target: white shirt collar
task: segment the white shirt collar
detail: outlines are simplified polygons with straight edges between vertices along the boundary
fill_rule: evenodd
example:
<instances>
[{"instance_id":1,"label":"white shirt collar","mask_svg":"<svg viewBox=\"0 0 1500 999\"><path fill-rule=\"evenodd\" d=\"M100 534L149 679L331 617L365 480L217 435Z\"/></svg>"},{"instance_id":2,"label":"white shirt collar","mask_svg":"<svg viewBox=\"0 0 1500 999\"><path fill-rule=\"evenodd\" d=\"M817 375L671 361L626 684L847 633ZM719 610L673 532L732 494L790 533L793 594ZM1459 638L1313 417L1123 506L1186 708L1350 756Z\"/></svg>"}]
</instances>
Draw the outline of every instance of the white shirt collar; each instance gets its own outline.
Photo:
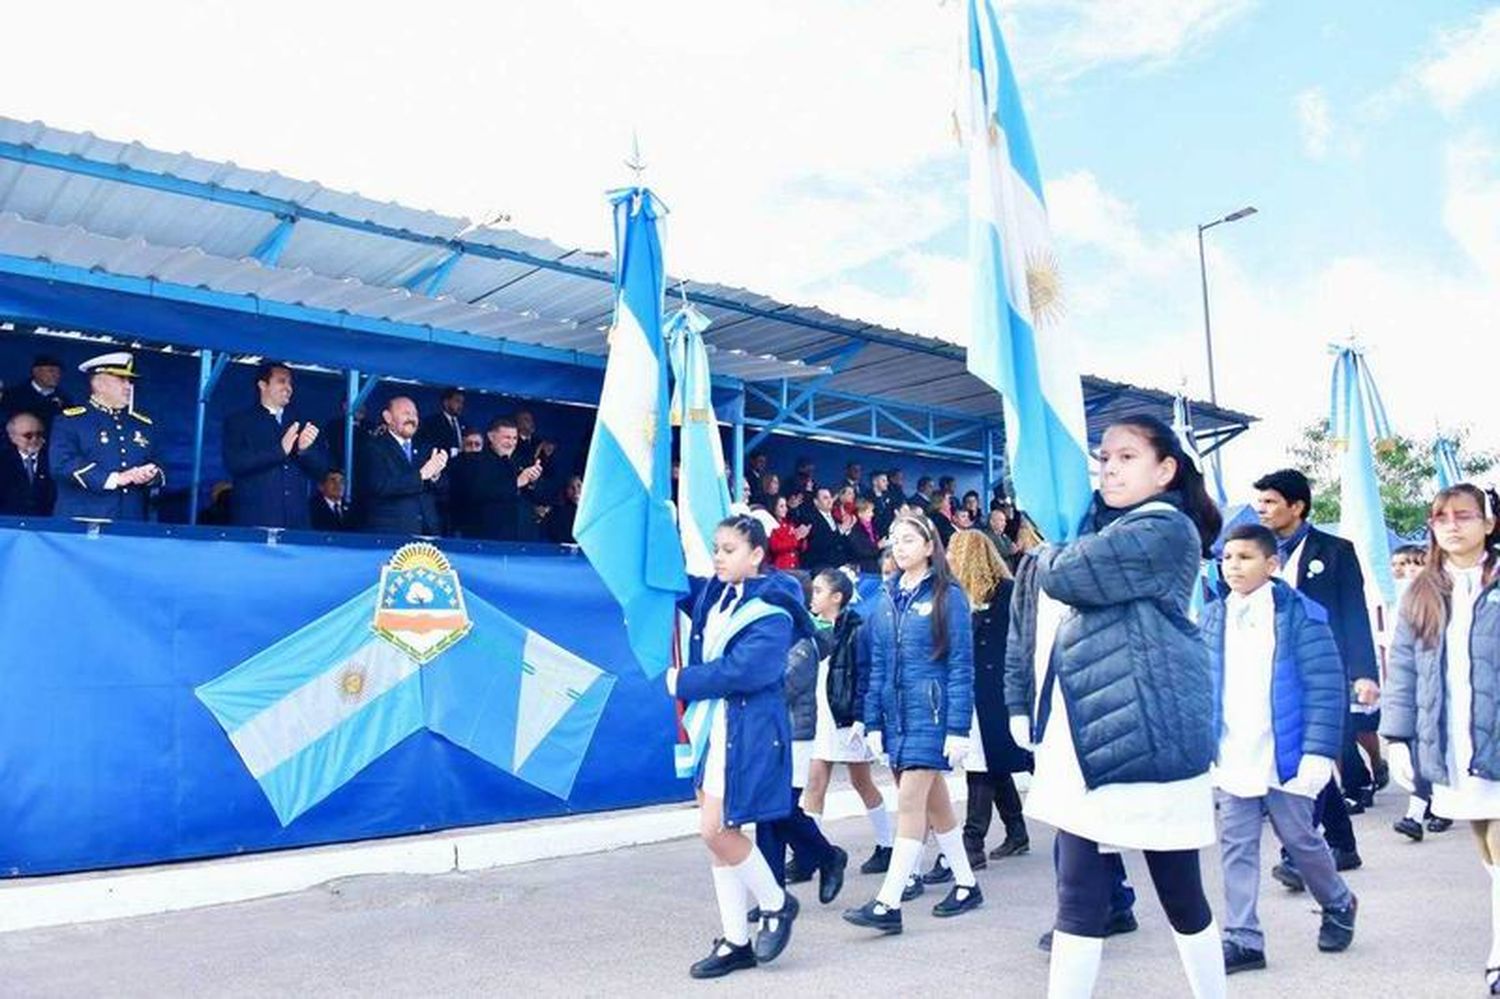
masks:
<instances>
[{"instance_id":1,"label":"white shirt collar","mask_svg":"<svg viewBox=\"0 0 1500 999\"><path fill-rule=\"evenodd\" d=\"M32 379L31 386L41 396L49 398L56 392L56 388L45 388L41 386Z\"/></svg>"}]
</instances>

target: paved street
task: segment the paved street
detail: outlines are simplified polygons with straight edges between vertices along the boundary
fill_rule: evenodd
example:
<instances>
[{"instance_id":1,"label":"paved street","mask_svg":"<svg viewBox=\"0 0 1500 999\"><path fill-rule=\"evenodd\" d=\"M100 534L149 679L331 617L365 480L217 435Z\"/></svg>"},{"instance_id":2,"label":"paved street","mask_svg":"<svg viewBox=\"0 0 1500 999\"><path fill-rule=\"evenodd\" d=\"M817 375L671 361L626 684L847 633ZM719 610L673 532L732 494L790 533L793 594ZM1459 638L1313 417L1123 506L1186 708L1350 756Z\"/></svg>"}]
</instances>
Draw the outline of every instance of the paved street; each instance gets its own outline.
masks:
<instances>
[{"instance_id":1,"label":"paved street","mask_svg":"<svg viewBox=\"0 0 1500 999\"><path fill-rule=\"evenodd\" d=\"M1049 923L1052 901L1049 835L1034 827L1032 855L996 863L980 875L988 905L977 913L946 923L928 915L934 892L907 908L904 936L878 939L838 919L838 909L871 896L878 879L853 875L836 905L820 909L809 886L800 886L805 911L789 951L774 965L708 984L689 981L685 968L704 953L715 930L715 911L704 851L692 840L464 875L369 877L336 883L290 896L182 913L0 936L0 994L7 996L354 996L753 995L810 996L895 994L1040 996L1045 988L1047 961L1033 944ZM1488 885L1463 826L1414 846L1390 831L1399 796L1389 793L1376 810L1357 820L1366 867L1350 876L1361 903L1358 939L1345 956L1319 955L1314 944L1317 922L1310 899L1268 885L1262 904L1271 968L1231 978L1232 995L1446 997L1483 994L1480 975L1488 939ZM1099 996L1186 996L1167 926L1147 888L1139 908L1141 932L1108 942ZM864 820L845 820L831 828L858 861L871 845ZM1210 870L1212 901L1219 902L1217 870ZM1127 860L1133 875L1145 876L1139 857Z\"/></svg>"}]
</instances>

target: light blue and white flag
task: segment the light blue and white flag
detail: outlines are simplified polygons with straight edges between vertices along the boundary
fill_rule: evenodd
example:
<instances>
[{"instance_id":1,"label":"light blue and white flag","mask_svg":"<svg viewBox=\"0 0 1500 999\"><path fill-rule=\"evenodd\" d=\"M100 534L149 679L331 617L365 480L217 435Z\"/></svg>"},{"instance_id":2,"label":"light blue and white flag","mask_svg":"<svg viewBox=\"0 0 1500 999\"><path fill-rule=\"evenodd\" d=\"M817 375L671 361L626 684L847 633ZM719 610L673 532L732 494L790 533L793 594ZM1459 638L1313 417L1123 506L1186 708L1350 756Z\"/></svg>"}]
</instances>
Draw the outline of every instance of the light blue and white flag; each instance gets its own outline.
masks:
<instances>
[{"instance_id":1,"label":"light blue and white flag","mask_svg":"<svg viewBox=\"0 0 1500 999\"><path fill-rule=\"evenodd\" d=\"M964 86L967 108L959 123L970 154L970 251L973 303L967 370L1000 392L1003 402L1008 464L1018 506L1026 511L1049 541L1066 541L1075 537L1091 499L1087 430L1081 381L1073 352L1060 325L1063 310L1057 258L1053 251L1040 173L993 0L967 0L967 70Z\"/></svg>"},{"instance_id":2,"label":"light blue and white flag","mask_svg":"<svg viewBox=\"0 0 1500 999\"><path fill-rule=\"evenodd\" d=\"M1396 588L1390 565L1390 545L1374 458L1375 442L1392 437L1388 420L1362 351L1352 344L1336 345L1331 397L1330 436L1343 451L1340 488L1341 515L1338 532L1355 546L1367 581L1385 605L1395 604Z\"/></svg>"},{"instance_id":3,"label":"light blue and white flag","mask_svg":"<svg viewBox=\"0 0 1500 999\"><path fill-rule=\"evenodd\" d=\"M418 662L371 630L377 585L196 689L196 694L223 727L252 777L260 784L283 826L328 796L374 760L425 725Z\"/></svg>"},{"instance_id":4,"label":"light blue and white flag","mask_svg":"<svg viewBox=\"0 0 1500 999\"><path fill-rule=\"evenodd\" d=\"M1191 418L1190 406L1186 395L1180 392L1174 397L1172 428L1184 452L1204 479L1209 494L1222 511L1228 504L1223 485L1210 462L1200 452Z\"/></svg>"},{"instance_id":5,"label":"light blue and white flag","mask_svg":"<svg viewBox=\"0 0 1500 999\"><path fill-rule=\"evenodd\" d=\"M596 425L587 461L575 530L576 541L623 610L629 641L636 659L648 676L658 676L670 665L676 599L687 591L682 549L671 505L671 443L668 416L667 353L662 334L663 268L657 222L664 209L648 189L637 187L612 193L615 233L615 317L609 336L609 354Z\"/></svg>"},{"instance_id":6,"label":"light blue and white flag","mask_svg":"<svg viewBox=\"0 0 1500 999\"><path fill-rule=\"evenodd\" d=\"M1458 457L1458 447L1456 441L1439 435L1433 442L1433 457L1438 488L1444 490L1465 481Z\"/></svg>"}]
</instances>

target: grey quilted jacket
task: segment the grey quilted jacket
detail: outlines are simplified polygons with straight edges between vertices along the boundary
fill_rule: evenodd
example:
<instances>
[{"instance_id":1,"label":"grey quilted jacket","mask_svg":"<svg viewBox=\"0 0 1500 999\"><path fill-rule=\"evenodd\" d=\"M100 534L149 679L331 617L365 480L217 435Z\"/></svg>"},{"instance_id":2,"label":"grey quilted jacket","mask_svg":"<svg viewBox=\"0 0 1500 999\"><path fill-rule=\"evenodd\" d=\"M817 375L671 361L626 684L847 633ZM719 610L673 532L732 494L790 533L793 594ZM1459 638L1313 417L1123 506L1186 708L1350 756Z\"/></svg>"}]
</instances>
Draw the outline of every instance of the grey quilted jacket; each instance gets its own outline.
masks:
<instances>
[{"instance_id":1,"label":"grey quilted jacket","mask_svg":"<svg viewBox=\"0 0 1500 999\"><path fill-rule=\"evenodd\" d=\"M1055 640L1052 664L1067 710L1080 767L1087 786L1180 780L1206 773L1215 753L1214 684L1207 648L1187 615L1190 593L1199 572L1201 547L1197 529L1186 515L1165 503L1149 503L1067 546L1044 546L1020 567L1014 592L1005 681L1007 711L1030 718L1037 699L1034 668L1037 588L1072 608Z\"/></svg>"},{"instance_id":2,"label":"grey quilted jacket","mask_svg":"<svg viewBox=\"0 0 1500 999\"><path fill-rule=\"evenodd\" d=\"M1391 740L1409 742L1418 779L1425 783L1452 784L1448 766L1446 659L1445 644L1441 641L1430 647L1416 637L1404 613L1399 616L1388 660L1386 682L1382 691L1380 734ZM1489 780L1500 780L1500 584L1493 583L1480 593L1470 634L1471 730L1473 756L1466 764L1470 774Z\"/></svg>"}]
</instances>

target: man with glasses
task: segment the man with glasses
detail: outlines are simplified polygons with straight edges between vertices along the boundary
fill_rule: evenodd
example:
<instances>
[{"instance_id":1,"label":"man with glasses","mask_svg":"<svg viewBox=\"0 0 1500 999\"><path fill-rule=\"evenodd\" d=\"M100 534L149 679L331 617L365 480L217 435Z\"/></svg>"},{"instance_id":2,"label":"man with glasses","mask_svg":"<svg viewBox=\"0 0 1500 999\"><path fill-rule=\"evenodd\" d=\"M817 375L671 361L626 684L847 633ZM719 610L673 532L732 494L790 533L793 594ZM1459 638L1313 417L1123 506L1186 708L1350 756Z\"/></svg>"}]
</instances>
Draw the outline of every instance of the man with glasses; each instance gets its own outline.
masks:
<instances>
[{"instance_id":1,"label":"man with glasses","mask_svg":"<svg viewBox=\"0 0 1500 999\"><path fill-rule=\"evenodd\" d=\"M1255 509L1260 522L1276 535L1281 578L1325 609L1338 648L1352 700L1361 705L1376 705L1379 697L1378 672L1362 572L1355 549L1349 541L1318 530L1307 521L1312 502L1311 486L1303 472L1286 468L1263 476L1252 485L1256 489ZM1362 866L1347 806L1336 777L1324 789L1315 803L1314 822L1323 824L1324 836L1332 850L1339 872ZM1345 720L1344 789L1353 792L1362 781L1370 782L1367 770L1361 779L1351 764L1358 761L1352 726ZM1273 877L1295 892L1304 888L1301 876L1283 855L1283 863L1273 869Z\"/></svg>"},{"instance_id":2,"label":"man with glasses","mask_svg":"<svg viewBox=\"0 0 1500 999\"><path fill-rule=\"evenodd\" d=\"M45 517L51 515L56 498L56 488L49 471L45 449L46 435L42 421L34 413L23 411L11 416L5 426L10 443L0 458L0 514L19 516Z\"/></svg>"}]
</instances>

